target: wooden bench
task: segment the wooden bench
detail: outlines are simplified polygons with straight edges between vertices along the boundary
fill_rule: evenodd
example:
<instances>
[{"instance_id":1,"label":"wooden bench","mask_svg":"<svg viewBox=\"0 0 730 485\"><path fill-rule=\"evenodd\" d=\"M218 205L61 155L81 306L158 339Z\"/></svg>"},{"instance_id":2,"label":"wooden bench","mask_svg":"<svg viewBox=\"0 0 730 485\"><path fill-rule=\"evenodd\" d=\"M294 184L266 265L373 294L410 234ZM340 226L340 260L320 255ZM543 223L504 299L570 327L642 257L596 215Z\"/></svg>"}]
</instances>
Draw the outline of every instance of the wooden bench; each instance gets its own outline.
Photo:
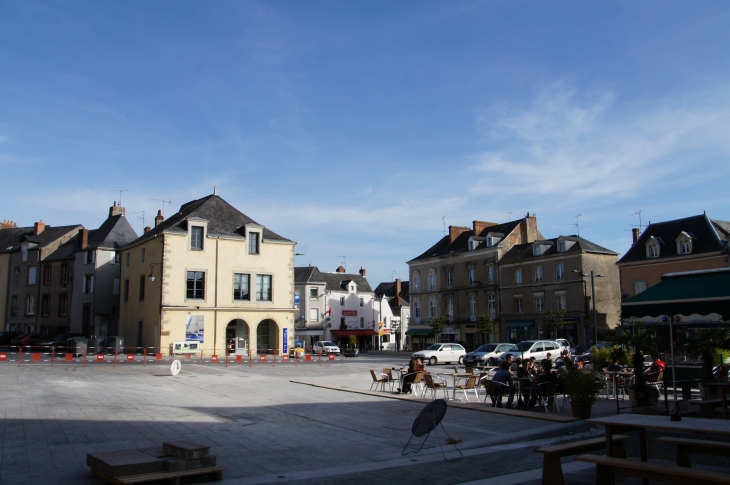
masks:
<instances>
[{"instance_id":1,"label":"wooden bench","mask_svg":"<svg viewBox=\"0 0 730 485\"><path fill-rule=\"evenodd\" d=\"M667 437L663 437L655 439L656 443L677 444L676 462L677 466L687 467L691 467L690 453L695 453L719 456L730 457L730 443L724 442L701 440Z\"/></svg>"},{"instance_id":2,"label":"wooden bench","mask_svg":"<svg viewBox=\"0 0 730 485\"><path fill-rule=\"evenodd\" d=\"M653 463L594 455L580 455L575 458L576 461L596 463L596 485L615 485L615 475L633 477L654 481L683 485L690 483L693 485L730 484L730 474L675 466L662 463Z\"/></svg>"},{"instance_id":3,"label":"wooden bench","mask_svg":"<svg viewBox=\"0 0 730 485\"><path fill-rule=\"evenodd\" d=\"M209 475L214 480L218 481L222 480L225 468L219 467L213 467L177 472L163 472L115 477L111 477L93 467L91 467L92 474L111 484L120 485L164 481L172 485L179 485L181 478L194 476Z\"/></svg>"},{"instance_id":4,"label":"wooden bench","mask_svg":"<svg viewBox=\"0 0 730 485\"><path fill-rule=\"evenodd\" d=\"M536 449L535 452L544 453L543 465L542 484L559 485L564 484L562 469L560 458L590 451L601 450L605 450L606 446L606 437L600 437L591 439L562 444L546 447ZM626 458L626 452L623 442L630 436L622 435L614 435L612 439L614 446L614 454L621 458Z\"/></svg>"},{"instance_id":5,"label":"wooden bench","mask_svg":"<svg viewBox=\"0 0 730 485\"><path fill-rule=\"evenodd\" d=\"M716 419L716 413L715 409L722 406L722 399L714 399L712 400L690 400L689 403L690 406L699 406L700 410L700 417L703 418Z\"/></svg>"}]
</instances>

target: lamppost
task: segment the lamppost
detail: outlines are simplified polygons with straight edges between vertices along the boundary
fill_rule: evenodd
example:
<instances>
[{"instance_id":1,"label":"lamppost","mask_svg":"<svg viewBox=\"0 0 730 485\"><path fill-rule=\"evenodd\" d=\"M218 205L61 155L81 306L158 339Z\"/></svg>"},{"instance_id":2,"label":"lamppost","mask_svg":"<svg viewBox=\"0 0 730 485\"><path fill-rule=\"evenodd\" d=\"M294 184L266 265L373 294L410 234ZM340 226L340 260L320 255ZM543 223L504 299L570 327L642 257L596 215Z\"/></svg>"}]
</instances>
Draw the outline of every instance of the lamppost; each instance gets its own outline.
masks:
<instances>
[{"instance_id":1,"label":"lamppost","mask_svg":"<svg viewBox=\"0 0 730 485\"><path fill-rule=\"evenodd\" d=\"M592 298L593 321L594 325L594 346L598 341L597 316L596 307L595 284L595 277L606 277L602 274L597 274L592 270L590 271L590 275L582 273L582 271L578 270L573 270L574 273L580 273L582 278L583 277L591 276ZM584 333L584 340L585 338L585 331Z\"/></svg>"}]
</instances>

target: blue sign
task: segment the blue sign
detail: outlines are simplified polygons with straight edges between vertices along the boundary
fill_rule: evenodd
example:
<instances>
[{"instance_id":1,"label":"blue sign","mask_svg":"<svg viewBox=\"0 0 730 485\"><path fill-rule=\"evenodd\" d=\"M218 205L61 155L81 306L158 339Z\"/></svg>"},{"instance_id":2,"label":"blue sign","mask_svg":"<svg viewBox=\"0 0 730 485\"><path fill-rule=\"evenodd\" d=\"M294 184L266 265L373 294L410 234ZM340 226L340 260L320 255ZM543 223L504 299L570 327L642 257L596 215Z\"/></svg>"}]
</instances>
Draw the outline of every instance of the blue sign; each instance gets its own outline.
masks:
<instances>
[{"instance_id":1,"label":"blue sign","mask_svg":"<svg viewBox=\"0 0 730 485\"><path fill-rule=\"evenodd\" d=\"M288 328L283 328L283 351L285 354L288 353Z\"/></svg>"},{"instance_id":2,"label":"blue sign","mask_svg":"<svg viewBox=\"0 0 730 485\"><path fill-rule=\"evenodd\" d=\"M294 298L294 303L295 305L299 305L300 301L300 293L295 293Z\"/></svg>"}]
</instances>

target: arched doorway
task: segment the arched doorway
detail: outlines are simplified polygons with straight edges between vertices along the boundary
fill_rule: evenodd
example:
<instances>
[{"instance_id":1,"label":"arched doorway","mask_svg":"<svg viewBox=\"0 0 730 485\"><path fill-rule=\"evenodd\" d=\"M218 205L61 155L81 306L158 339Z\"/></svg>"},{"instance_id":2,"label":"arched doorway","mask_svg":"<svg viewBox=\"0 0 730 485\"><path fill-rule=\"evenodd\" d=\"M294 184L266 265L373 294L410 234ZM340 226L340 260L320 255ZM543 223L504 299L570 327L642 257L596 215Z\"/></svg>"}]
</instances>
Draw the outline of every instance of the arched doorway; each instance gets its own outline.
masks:
<instances>
[{"instance_id":1,"label":"arched doorway","mask_svg":"<svg viewBox=\"0 0 730 485\"><path fill-rule=\"evenodd\" d=\"M266 319L260 322L257 327L257 340L256 342L258 354L270 354L279 349L278 342L278 326L274 320Z\"/></svg>"},{"instance_id":2,"label":"arched doorway","mask_svg":"<svg viewBox=\"0 0 730 485\"><path fill-rule=\"evenodd\" d=\"M226 346L229 351L234 350L236 354L245 355L248 353L249 339L249 328L247 323L241 319L235 319L230 321L226 327Z\"/></svg>"}]
</instances>

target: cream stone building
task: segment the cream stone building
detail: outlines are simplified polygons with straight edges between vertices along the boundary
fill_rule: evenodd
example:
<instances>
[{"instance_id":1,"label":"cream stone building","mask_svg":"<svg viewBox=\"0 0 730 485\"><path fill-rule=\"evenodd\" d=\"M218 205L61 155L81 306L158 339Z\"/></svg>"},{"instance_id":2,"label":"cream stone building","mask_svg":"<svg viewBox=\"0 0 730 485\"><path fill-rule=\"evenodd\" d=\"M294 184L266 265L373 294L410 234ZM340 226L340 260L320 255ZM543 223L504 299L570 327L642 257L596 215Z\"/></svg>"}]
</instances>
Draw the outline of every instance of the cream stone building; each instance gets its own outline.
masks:
<instances>
[{"instance_id":1,"label":"cream stone building","mask_svg":"<svg viewBox=\"0 0 730 485\"><path fill-rule=\"evenodd\" d=\"M294 242L280 236L254 221L214 194L182 205L179 211L164 221L159 213L154 226L121 250L121 276L120 335L124 336L126 347L145 347L149 351L158 349L165 354L172 353L176 344L197 341L204 355L224 355L228 343L235 338L238 344L237 353L282 353L292 347L294 340Z\"/></svg>"}]
</instances>

